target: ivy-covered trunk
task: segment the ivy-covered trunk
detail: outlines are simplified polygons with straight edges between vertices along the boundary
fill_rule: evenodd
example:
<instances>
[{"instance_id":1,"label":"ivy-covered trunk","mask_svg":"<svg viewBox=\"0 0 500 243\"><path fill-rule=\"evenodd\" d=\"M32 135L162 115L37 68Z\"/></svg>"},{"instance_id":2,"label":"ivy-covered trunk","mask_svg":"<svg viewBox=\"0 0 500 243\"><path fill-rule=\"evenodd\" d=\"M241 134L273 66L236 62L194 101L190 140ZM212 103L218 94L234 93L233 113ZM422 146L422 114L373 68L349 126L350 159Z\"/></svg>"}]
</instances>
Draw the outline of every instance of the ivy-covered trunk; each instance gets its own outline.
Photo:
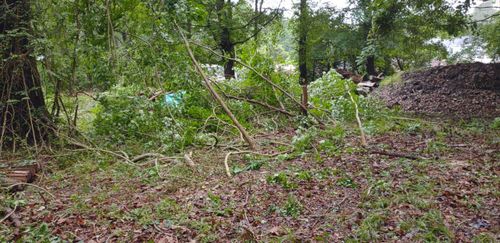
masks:
<instances>
[{"instance_id":1,"label":"ivy-covered trunk","mask_svg":"<svg viewBox=\"0 0 500 243\"><path fill-rule=\"evenodd\" d=\"M0 33L2 37L0 41L0 45L2 58L0 61L0 114L1 129L0 134L0 150L6 146L15 148L22 144L27 144L37 146L43 145L48 140L48 136L51 132L52 123L46 108L35 58L33 55L33 48L30 44L31 31L30 27L31 13L29 0L5 0L0 3Z\"/></svg>"}]
</instances>

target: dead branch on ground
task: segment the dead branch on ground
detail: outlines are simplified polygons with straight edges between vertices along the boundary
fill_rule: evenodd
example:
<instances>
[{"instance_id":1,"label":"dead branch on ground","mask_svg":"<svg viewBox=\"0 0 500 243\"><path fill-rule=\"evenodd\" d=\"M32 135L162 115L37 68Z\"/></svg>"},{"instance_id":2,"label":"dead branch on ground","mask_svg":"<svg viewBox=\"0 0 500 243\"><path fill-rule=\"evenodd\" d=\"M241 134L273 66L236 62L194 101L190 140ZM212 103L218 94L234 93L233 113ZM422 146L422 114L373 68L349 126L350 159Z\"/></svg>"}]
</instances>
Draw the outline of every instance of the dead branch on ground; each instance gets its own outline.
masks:
<instances>
[{"instance_id":1,"label":"dead branch on ground","mask_svg":"<svg viewBox=\"0 0 500 243\"><path fill-rule=\"evenodd\" d=\"M228 107L224 101L212 86L210 81L199 64L194 55L191 49L189 42L180 28L175 21L174 23L176 28L184 42L186 48L194 66L196 70L202 77L204 81L205 85L212 95L221 106L226 113L230 118L238 129L242 135L244 139L252 150L255 150L256 148L255 142L253 140L249 135L244 127L240 123Z\"/></svg>"}]
</instances>

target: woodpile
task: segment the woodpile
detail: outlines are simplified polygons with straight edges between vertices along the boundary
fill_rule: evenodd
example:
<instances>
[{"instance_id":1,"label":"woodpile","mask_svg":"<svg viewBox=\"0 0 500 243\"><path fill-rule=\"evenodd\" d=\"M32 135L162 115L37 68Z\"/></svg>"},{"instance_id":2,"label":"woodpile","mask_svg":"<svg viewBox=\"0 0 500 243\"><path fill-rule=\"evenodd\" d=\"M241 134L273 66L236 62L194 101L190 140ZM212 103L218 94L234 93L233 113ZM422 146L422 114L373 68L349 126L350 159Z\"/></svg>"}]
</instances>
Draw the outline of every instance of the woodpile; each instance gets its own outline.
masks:
<instances>
[{"instance_id":1,"label":"woodpile","mask_svg":"<svg viewBox=\"0 0 500 243\"><path fill-rule=\"evenodd\" d=\"M34 181L37 173L40 169L40 165L34 160L26 160L11 164L4 163L0 163L0 184L4 186L9 186L18 183L30 183ZM12 188L15 190L17 188Z\"/></svg>"},{"instance_id":2,"label":"woodpile","mask_svg":"<svg viewBox=\"0 0 500 243\"><path fill-rule=\"evenodd\" d=\"M335 70L345 79L351 79L358 86L356 90L357 94L362 95L367 95L371 92L377 87L379 86L379 84L383 78L383 73L378 74L377 76L373 75L366 75L362 76L360 75L347 70L339 68Z\"/></svg>"}]
</instances>

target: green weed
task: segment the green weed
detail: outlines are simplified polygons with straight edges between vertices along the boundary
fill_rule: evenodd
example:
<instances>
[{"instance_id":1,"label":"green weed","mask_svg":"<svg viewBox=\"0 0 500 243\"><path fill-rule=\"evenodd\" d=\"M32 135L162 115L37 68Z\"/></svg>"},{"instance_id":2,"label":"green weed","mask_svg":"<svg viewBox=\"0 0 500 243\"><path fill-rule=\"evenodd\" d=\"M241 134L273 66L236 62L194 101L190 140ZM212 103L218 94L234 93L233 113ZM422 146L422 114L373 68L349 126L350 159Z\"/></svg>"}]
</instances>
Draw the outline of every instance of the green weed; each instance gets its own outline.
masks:
<instances>
[{"instance_id":1,"label":"green weed","mask_svg":"<svg viewBox=\"0 0 500 243\"><path fill-rule=\"evenodd\" d=\"M295 189L299 186L296 183L292 182L287 174L283 172L281 172L267 177L267 182L273 184L277 184L281 186L285 189Z\"/></svg>"}]
</instances>

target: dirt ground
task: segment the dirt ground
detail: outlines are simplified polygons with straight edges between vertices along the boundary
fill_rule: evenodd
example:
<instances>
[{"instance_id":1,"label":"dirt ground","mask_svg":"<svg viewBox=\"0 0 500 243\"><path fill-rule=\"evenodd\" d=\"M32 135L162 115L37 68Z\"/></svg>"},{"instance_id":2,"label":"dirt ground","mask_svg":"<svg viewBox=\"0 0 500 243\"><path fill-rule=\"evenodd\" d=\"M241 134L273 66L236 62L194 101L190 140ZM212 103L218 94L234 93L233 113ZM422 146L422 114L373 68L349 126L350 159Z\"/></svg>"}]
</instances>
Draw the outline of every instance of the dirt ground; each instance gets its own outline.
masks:
<instances>
[{"instance_id":1,"label":"dirt ground","mask_svg":"<svg viewBox=\"0 0 500 243\"><path fill-rule=\"evenodd\" d=\"M291 129L262 134L256 138L263 149L262 154L283 154L273 157L236 154L227 159L234 175L230 178L226 175L223 163L226 154L234 148L195 149L192 157L198 167L193 170L181 162L162 162L136 167L99 156L92 160L73 162L81 157L70 157L65 161L72 164L62 171L55 165L48 168L36 184L51 192L55 199L31 186L21 194L25 204L17 213L22 223L21 228L15 228L8 220L4 226L10 240L36 233L40 235L40 225L45 222L47 239L54 237L70 241L101 242L130 241L181 242L198 241L202 242L253 241L268 241L385 242L389 241L410 242L420 241L489 242L500 240L499 184L500 162L498 132L478 123L455 124L421 121L425 129L393 132L370 136L369 143L374 147L410 155L419 155L421 160L375 154L358 146L358 137L348 136L340 150L312 152L287 156L287 144L296 133ZM313 146L319 148L323 142L315 140Z\"/></svg>"},{"instance_id":2,"label":"dirt ground","mask_svg":"<svg viewBox=\"0 0 500 243\"><path fill-rule=\"evenodd\" d=\"M494 118L500 116L500 63L492 64L473 63L469 64L462 64L431 68L419 71L406 73L402 75L402 81L381 88L375 92L376 96L382 98L391 107L400 106L404 111L430 115L453 116L463 118L486 117Z\"/></svg>"}]
</instances>

